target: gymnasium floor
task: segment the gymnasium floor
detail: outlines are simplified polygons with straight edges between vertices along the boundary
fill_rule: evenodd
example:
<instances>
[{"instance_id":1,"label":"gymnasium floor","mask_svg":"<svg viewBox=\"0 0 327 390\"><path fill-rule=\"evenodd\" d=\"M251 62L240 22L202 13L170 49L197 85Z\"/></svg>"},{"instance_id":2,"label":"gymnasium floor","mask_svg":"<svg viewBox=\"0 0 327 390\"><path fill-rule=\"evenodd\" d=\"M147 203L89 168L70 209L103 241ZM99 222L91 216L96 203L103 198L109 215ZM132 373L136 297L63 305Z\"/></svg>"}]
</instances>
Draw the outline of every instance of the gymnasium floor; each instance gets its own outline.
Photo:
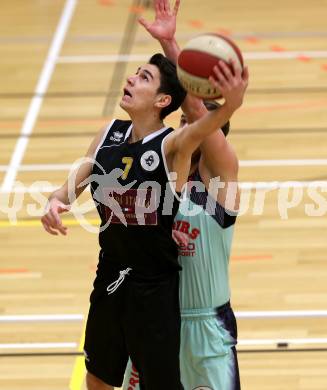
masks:
<instances>
[{"instance_id":1,"label":"gymnasium floor","mask_svg":"<svg viewBox=\"0 0 327 390\"><path fill-rule=\"evenodd\" d=\"M117 107L125 77L160 48L135 22L140 12L151 18L153 14L146 6L150 2L138 0L2 0L0 16L0 246L0 390L80 390L85 389L83 359L80 355L84 321L97 260L96 212L92 208L88 213L88 230L78 224L75 216L79 207L65 217L69 232L67 237L52 237L44 232L39 221L48 193L64 181L72 163L84 154L96 131L114 117L125 118L126 114ZM240 160L240 179L242 191L242 207L236 230L231 261L232 302L239 319L239 357L243 390L322 390L327 388L327 270L326 257L327 197L327 38L326 18L327 0L246 1L182 0L178 24L177 38L181 45L197 34L209 31L224 33L233 38L242 50L251 73L251 80L244 106L233 116L230 138ZM90 208L90 197L85 193L78 202L85 209ZM168 117L167 124L176 125L179 116L178 112Z\"/></svg>"}]
</instances>

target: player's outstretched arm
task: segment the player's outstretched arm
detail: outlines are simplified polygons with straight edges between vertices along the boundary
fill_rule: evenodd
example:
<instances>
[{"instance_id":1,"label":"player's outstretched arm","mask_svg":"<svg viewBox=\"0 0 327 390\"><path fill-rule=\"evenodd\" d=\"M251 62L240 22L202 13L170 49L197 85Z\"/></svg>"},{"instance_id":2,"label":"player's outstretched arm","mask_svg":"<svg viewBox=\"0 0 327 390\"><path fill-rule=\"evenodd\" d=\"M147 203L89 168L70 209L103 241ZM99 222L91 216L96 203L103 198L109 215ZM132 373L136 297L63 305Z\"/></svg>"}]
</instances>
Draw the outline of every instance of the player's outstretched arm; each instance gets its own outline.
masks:
<instances>
[{"instance_id":1,"label":"player's outstretched arm","mask_svg":"<svg viewBox=\"0 0 327 390\"><path fill-rule=\"evenodd\" d=\"M176 0L173 10L171 10L169 0L154 0L155 20L152 22L145 20L143 17L139 18L139 22L149 33L152 37L159 41L166 56L168 58L174 63L176 64L180 51L178 44L175 38L176 26L176 21L179 8L180 4L180 0Z\"/></svg>"},{"instance_id":2,"label":"player's outstretched arm","mask_svg":"<svg viewBox=\"0 0 327 390\"><path fill-rule=\"evenodd\" d=\"M155 20L152 22L146 21L143 17L139 18L139 23L143 25L148 32L152 35L152 37L158 40L170 40L174 39L176 28L176 19L180 3L180 0L176 0L173 10L171 10L169 0L154 0Z\"/></svg>"},{"instance_id":3,"label":"player's outstretched arm","mask_svg":"<svg viewBox=\"0 0 327 390\"><path fill-rule=\"evenodd\" d=\"M213 86L218 87L225 99L225 103L217 110L208 112L193 123L169 133L165 139L164 147L164 151L170 172L177 172L176 187L176 191L181 191L183 185L186 181L189 173L192 153L198 148L204 139L222 127L229 119L236 109L241 106L248 82L248 72L246 67L241 75L241 71L236 69L235 64L231 63L234 69L234 74L230 71L227 65L220 63L220 67L216 66L213 71L217 80L209 79Z\"/></svg>"},{"instance_id":4,"label":"player's outstretched arm","mask_svg":"<svg viewBox=\"0 0 327 390\"><path fill-rule=\"evenodd\" d=\"M167 139L166 149L168 153L173 152L183 153L190 156L196 148L199 147L204 138L223 126L230 118L235 111L242 105L244 96L248 83L249 76L247 67L242 71L236 68L235 64L232 60L233 73L223 61L219 61L219 66L215 66L213 71L216 78L210 77L209 79L212 85L220 90L225 101L219 110L210 111L194 122L170 134Z\"/></svg>"},{"instance_id":5,"label":"player's outstretched arm","mask_svg":"<svg viewBox=\"0 0 327 390\"><path fill-rule=\"evenodd\" d=\"M177 16L179 11L180 1L176 1L173 10L171 10L169 0L154 0L155 19L152 23L142 18L139 19L140 24L149 32L152 37L158 40L167 58L171 60L175 64L177 63L178 57L181 51L175 37ZM194 122L207 112L202 100L193 96L188 94L182 106L183 111L187 118L188 123Z\"/></svg>"},{"instance_id":6,"label":"player's outstretched arm","mask_svg":"<svg viewBox=\"0 0 327 390\"><path fill-rule=\"evenodd\" d=\"M222 131L216 131L205 138L200 145L201 153L200 164L210 178L219 177L224 182L237 182L238 170L238 160L233 149L226 139ZM176 64L181 51L175 37L177 17L179 6L179 1L174 8L174 12L170 11L169 0L164 0L166 6L159 8L159 4L162 0L155 0L155 21L152 23L148 22L143 19L139 21L153 37L158 40L165 54L172 62ZM196 97L188 94L185 99L182 108L188 123L193 123L207 113L207 110L202 99ZM225 199L224 194L225 188L218 193ZM163 27L160 29L155 28L159 25ZM225 204L224 200L221 204Z\"/></svg>"},{"instance_id":7,"label":"player's outstretched arm","mask_svg":"<svg viewBox=\"0 0 327 390\"><path fill-rule=\"evenodd\" d=\"M77 199L87 186L80 186L81 183L90 176L94 164L92 163L96 149L107 127L103 127L99 132L92 142L85 156L86 157L86 161L78 167L76 172L73 173L74 179L71 187L72 181L68 184L68 180L57 190L50 195L46 208L45 213L41 219L42 224L44 228L49 234L56 235L60 234L65 235L67 234L67 227L63 225L61 218L61 214L70 210L71 203L69 199ZM69 193L70 190L73 193Z\"/></svg>"}]
</instances>

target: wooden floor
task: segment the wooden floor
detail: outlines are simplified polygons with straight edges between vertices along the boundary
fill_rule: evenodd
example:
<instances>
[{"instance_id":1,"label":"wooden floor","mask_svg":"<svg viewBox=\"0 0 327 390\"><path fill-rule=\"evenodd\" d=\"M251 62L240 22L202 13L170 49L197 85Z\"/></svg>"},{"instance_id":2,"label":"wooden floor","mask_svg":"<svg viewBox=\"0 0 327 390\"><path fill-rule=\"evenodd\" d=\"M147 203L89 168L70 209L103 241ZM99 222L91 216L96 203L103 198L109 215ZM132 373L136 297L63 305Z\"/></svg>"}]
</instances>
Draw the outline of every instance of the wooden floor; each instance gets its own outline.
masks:
<instances>
[{"instance_id":1,"label":"wooden floor","mask_svg":"<svg viewBox=\"0 0 327 390\"><path fill-rule=\"evenodd\" d=\"M237 225L231 261L232 299L235 311L298 310L327 310L326 230L327 226L326 168L327 148L327 38L326 18L327 0L302 1L288 0L274 2L251 0L245 3L239 0L215 1L182 0L177 35L182 46L191 36L207 31L222 32L230 35L242 49L251 72L251 82L244 107L233 117L230 139L241 161L240 181L246 183L263 182L267 192L244 189L242 209ZM62 183L68 173L65 166L84 154L93 136L101 126L113 117L127 117L117 106L122 83L114 91L113 106L108 106L107 96L112 80L133 72L142 61L133 56L147 57L160 49L140 27L136 30L129 64L122 62L117 70L117 63L111 56L126 52L128 46L122 47L128 19L131 41L135 14L141 9L131 0L81 0L77 2L53 71L49 71L49 86L36 89L64 7L75 1L2 0L1 4L0 29L0 184L8 179L6 173L14 152L23 159L14 182L9 181L10 199L5 191L0 193L0 317L7 315L64 314L87 314L88 300L97 261L97 235L77 225L73 215L67 215L68 237L54 237L46 235L39 224L37 215L43 208L46 193L40 198L16 189L23 186L37 190L41 185L56 186ZM83 389L81 367L76 356L37 356L41 353L78 351L83 331L83 320L69 323L0 323L0 390L48 390ZM243 390L322 390L327 388L327 351L309 351L309 348L326 348L326 344L297 346L308 350L300 352L287 352L272 346L273 352L256 352L245 346L238 346ZM238 320L240 340L263 339L327 339L327 318L242 319ZM6 349L4 343L58 343L67 342L76 343L76 347L57 349ZM29 137L20 135L34 98L40 104ZM18 225L9 224L6 208L9 198L12 220L17 209ZM306 187L304 182L325 181L317 190ZM179 112L168 117L167 123L177 125ZM282 189L269 189L276 180L285 184ZM285 185L289 181L300 182L295 189ZM26 148L17 145L18 140L27 140ZM85 193L79 203L88 202L89 196ZM34 356L17 356L32 351ZM151 18L151 10L145 10L145 15ZM94 210L89 213L90 218L96 218Z\"/></svg>"}]
</instances>

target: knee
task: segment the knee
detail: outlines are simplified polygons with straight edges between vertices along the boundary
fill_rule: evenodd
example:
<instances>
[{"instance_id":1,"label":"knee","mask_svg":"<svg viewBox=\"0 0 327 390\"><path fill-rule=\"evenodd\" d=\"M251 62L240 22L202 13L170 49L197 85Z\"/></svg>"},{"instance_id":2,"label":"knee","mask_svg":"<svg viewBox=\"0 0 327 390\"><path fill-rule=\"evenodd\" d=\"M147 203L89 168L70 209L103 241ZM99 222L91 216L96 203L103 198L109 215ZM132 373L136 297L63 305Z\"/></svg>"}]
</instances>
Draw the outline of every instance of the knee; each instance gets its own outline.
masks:
<instances>
[{"instance_id":1,"label":"knee","mask_svg":"<svg viewBox=\"0 0 327 390\"><path fill-rule=\"evenodd\" d=\"M114 390L114 387L106 384L106 383L92 374L88 372L86 376L86 380L87 388L89 390Z\"/></svg>"}]
</instances>

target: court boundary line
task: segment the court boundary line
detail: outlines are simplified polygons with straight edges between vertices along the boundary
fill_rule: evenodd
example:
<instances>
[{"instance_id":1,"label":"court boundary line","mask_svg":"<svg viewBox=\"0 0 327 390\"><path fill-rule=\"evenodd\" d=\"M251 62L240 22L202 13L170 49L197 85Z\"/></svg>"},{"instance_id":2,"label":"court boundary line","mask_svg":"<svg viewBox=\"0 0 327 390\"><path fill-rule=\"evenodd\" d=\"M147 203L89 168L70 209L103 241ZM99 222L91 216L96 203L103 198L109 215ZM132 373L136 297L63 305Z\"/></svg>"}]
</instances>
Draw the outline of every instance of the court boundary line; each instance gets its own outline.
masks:
<instances>
[{"instance_id":1,"label":"court boundary line","mask_svg":"<svg viewBox=\"0 0 327 390\"><path fill-rule=\"evenodd\" d=\"M28 135L32 133L34 127L43 102L43 96L37 96L43 94L46 92L56 65L58 56L60 52L74 12L78 0L66 0L66 2L57 25L53 38L44 63L34 92L36 95L32 99L23 123L20 134L23 135ZM17 174L17 170L21 163L28 145L29 137L20 137L17 141L13 152L11 158L8 171L7 171L2 184L2 190L9 190L13 187Z\"/></svg>"},{"instance_id":2,"label":"court boundary line","mask_svg":"<svg viewBox=\"0 0 327 390\"><path fill-rule=\"evenodd\" d=\"M4 315L0 316L0 323L25 322L23 323L30 322L76 322L83 321L85 318L83 314L33 314L31 315Z\"/></svg>"},{"instance_id":3,"label":"court boundary line","mask_svg":"<svg viewBox=\"0 0 327 390\"><path fill-rule=\"evenodd\" d=\"M99 55L91 55L67 55L58 57L57 62L62 64L83 63L106 63L127 62L131 63L136 62L148 61L152 54L135 54L131 55L127 54ZM274 60L297 59L300 57L307 57L313 59L322 59L327 58L327 51L323 50L319 51L310 50L296 51L285 51L274 52L276 51L263 51L243 52L243 56L245 60Z\"/></svg>"},{"instance_id":4,"label":"court boundary line","mask_svg":"<svg viewBox=\"0 0 327 390\"><path fill-rule=\"evenodd\" d=\"M269 338L265 339L263 338L261 339L238 339L237 346L264 346L275 345L278 347L288 347L291 345L296 345L327 344L327 338ZM27 349L46 349L77 348L78 344L75 342L28 342L24 343L0 343L0 350ZM78 352L82 352L84 343L84 332L79 344ZM76 375L78 377L82 368L82 367L78 361Z\"/></svg>"},{"instance_id":5,"label":"court boundary line","mask_svg":"<svg viewBox=\"0 0 327 390\"><path fill-rule=\"evenodd\" d=\"M278 318L327 318L327 310L277 310L273 311L234 311L236 319L261 319L265 318L269 319ZM50 322L83 321L85 318L84 314L80 314L41 314L19 315L0 315L0 324L3 323L15 322L19 323L34 322Z\"/></svg>"},{"instance_id":6,"label":"court boundary line","mask_svg":"<svg viewBox=\"0 0 327 390\"><path fill-rule=\"evenodd\" d=\"M68 352L25 352L19 353L21 352L11 353L0 353L0 358L15 357L13 358L24 357L69 357L69 356L73 357L84 356L85 353L76 351ZM282 347L278 346L277 348L273 349L237 349L237 354L244 353L272 353L293 352L309 353L322 352L327 352L327 348L294 348Z\"/></svg>"},{"instance_id":7,"label":"court boundary line","mask_svg":"<svg viewBox=\"0 0 327 390\"><path fill-rule=\"evenodd\" d=\"M7 349L44 349L69 348L76 348L78 343L74 342L44 342L36 343L28 342L26 343L6 343L0 344L0 350L2 349L6 350Z\"/></svg>"},{"instance_id":8,"label":"court boundary line","mask_svg":"<svg viewBox=\"0 0 327 390\"><path fill-rule=\"evenodd\" d=\"M78 352L83 354L78 356L77 356L75 360L73 370L70 378L69 387L70 390L77 390L81 389L82 386L84 381L86 371L85 362L84 349L85 337L85 333L86 323L84 323L83 329L80 340L78 348Z\"/></svg>"},{"instance_id":9,"label":"court boundary line","mask_svg":"<svg viewBox=\"0 0 327 390\"><path fill-rule=\"evenodd\" d=\"M293 338L287 339L289 338L282 339L278 338L274 339L272 338L270 339L242 339L238 340L238 345L241 346L250 346L257 345L255 346L266 345L279 345L284 346L295 345L318 344L327 344L327 338Z\"/></svg>"}]
</instances>

